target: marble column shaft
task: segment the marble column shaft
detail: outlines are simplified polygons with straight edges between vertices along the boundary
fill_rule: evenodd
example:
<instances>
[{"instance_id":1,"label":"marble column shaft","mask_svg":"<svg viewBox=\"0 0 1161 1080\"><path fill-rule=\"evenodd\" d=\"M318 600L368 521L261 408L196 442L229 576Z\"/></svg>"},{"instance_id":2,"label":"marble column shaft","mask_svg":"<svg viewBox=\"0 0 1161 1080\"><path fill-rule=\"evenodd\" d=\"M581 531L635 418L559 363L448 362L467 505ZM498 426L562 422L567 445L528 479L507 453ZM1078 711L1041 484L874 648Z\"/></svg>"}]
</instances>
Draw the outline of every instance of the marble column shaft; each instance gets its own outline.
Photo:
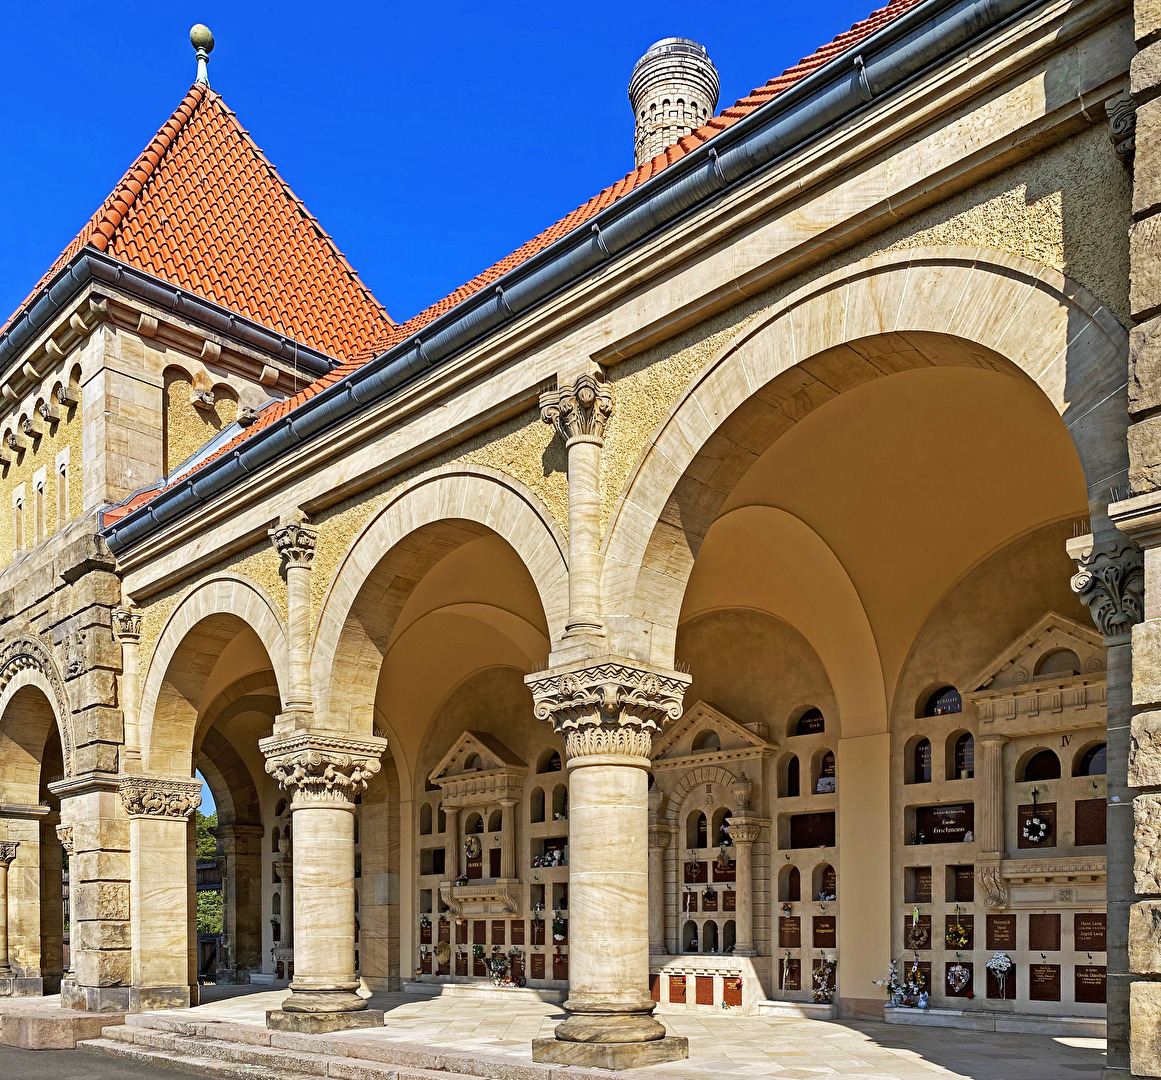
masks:
<instances>
[{"instance_id":1,"label":"marble column shaft","mask_svg":"<svg viewBox=\"0 0 1161 1080\"><path fill-rule=\"evenodd\" d=\"M75 935L77 923L76 914L76 881L73 855L74 849L72 825L59 825L55 829L67 859L66 867L69 879L69 962L63 976L71 980L75 977L74 954L76 940Z\"/></svg>"},{"instance_id":2,"label":"marble column shaft","mask_svg":"<svg viewBox=\"0 0 1161 1080\"><path fill-rule=\"evenodd\" d=\"M0 978L11 978L14 974L9 962L8 885L8 870L15 858L18 845L15 841L0 841Z\"/></svg>"},{"instance_id":3,"label":"marble column shaft","mask_svg":"<svg viewBox=\"0 0 1161 1080\"><path fill-rule=\"evenodd\" d=\"M1005 852L1005 836L1003 748L1008 742L1007 737L1000 735L981 735L976 740L976 776L977 804L976 835L982 857L993 856L1002 860Z\"/></svg>"},{"instance_id":4,"label":"marble column shaft","mask_svg":"<svg viewBox=\"0 0 1161 1080\"><path fill-rule=\"evenodd\" d=\"M670 828L663 826L651 826L649 832L649 950L652 955L665 954L667 950L666 939L665 864L665 855L672 838Z\"/></svg>"},{"instance_id":5,"label":"marble column shaft","mask_svg":"<svg viewBox=\"0 0 1161 1080\"><path fill-rule=\"evenodd\" d=\"M734 954L741 956L756 956L753 940L754 883L753 874L753 845L761 835L761 823L743 818L733 818L729 827L730 836L734 841L736 860L736 933Z\"/></svg>"},{"instance_id":6,"label":"marble column shaft","mask_svg":"<svg viewBox=\"0 0 1161 1080\"><path fill-rule=\"evenodd\" d=\"M445 807L445 874L448 881L454 883L460 872L459 807Z\"/></svg>"},{"instance_id":7,"label":"marble column shaft","mask_svg":"<svg viewBox=\"0 0 1161 1080\"><path fill-rule=\"evenodd\" d=\"M288 613L288 689L283 711L291 715L310 711L312 704L312 696L309 664L311 625L310 573L318 532L306 523L305 516L299 513L288 516L269 532L270 539L285 563Z\"/></svg>"},{"instance_id":8,"label":"marble column shaft","mask_svg":"<svg viewBox=\"0 0 1161 1080\"><path fill-rule=\"evenodd\" d=\"M501 803L501 855L500 878L508 880L514 879L516 875L515 824L515 813L516 801L512 799L503 799Z\"/></svg>"}]
</instances>

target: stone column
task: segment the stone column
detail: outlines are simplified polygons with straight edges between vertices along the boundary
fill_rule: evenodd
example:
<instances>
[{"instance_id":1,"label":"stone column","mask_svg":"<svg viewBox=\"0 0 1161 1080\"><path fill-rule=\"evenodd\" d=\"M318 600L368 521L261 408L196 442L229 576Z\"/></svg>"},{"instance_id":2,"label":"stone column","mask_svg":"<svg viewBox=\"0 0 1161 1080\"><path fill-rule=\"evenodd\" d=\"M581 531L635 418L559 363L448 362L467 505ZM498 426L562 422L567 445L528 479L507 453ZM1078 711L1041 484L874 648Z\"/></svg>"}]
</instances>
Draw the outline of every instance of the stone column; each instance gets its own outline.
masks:
<instances>
[{"instance_id":1,"label":"stone column","mask_svg":"<svg viewBox=\"0 0 1161 1080\"><path fill-rule=\"evenodd\" d=\"M383 1013L369 1010L356 992L359 985L354 962L354 800L380 768L379 759L388 743L377 737L302 731L261 740L259 745L266 758L266 770L290 794L294 837L293 887L294 923L300 930L295 941L295 975L281 1009L267 1012L267 1025L273 1029L312 1033L382 1025Z\"/></svg>"},{"instance_id":2,"label":"stone column","mask_svg":"<svg viewBox=\"0 0 1161 1080\"><path fill-rule=\"evenodd\" d=\"M753 844L759 839L763 822L749 817L736 817L731 819L729 833L734 842L736 861L736 934L734 954L740 956L756 956L753 938L754 883L752 868Z\"/></svg>"},{"instance_id":3,"label":"stone column","mask_svg":"<svg viewBox=\"0 0 1161 1080\"><path fill-rule=\"evenodd\" d=\"M8 887L8 870L16 856L18 842L8 840L0 841L0 980L13 980L15 974L9 963Z\"/></svg>"},{"instance_id":4,"label":"stone column","mask_svg":"<svg viewBox=\"0 0 1161 1080\"><path fill-rule=\"evenodd\" d=\"M665 894L664 863L666 851L671 841L671 830L666 826L655 825L649 827L649 950L651 955L661 955L667 953L665 918L667 908Z\"/></svg>"},{"instance_id":5,"label":"stone column","mask_svg":"<svg viewBox=\"0 0 1161 1080\"><path fill-rule=\"evenodd\" d=\"M231 824L218 826L211 830L217 839L220 851L219 864L222 868L224 949L227 954L227 964L219 969L219 981L245 981L245 972L260 969L262 960L262 851L263 829L261 825Z\"/></svg>"},{"instance_id":6,"label":"stone column","mask_svg":"<svg viewBox=\"0 0 1161 1080\"><path fill-rule=\"evenodd\" d=\"M117 687L124 720L124 758L121 764L122 769L129 773L140 771L142 767L140 734L138 726L139 714L139 647L142 616L129 609L117 609L112 614L113 631L122 649L122 670L117 679Z\"/></svg>"},{"instance_id":7,"label":"stone column","mask_svg":"<svg viewBox=\"0 0 1161 1080\"><path fill-rule=\"evenodd\" d=\"M1141 552L1115 532L1098 539L1090 535L1075 538L1066 545L1079 570L1072 580L1072 588L1088 607L1107 649L1107 691L1106 714L1108 761L1107 785L1108 809L1106 857L1108 1070L1128 1070L1131 1042L1134 1075L1161 1075L1161 1044L1154 1021L1146 1026L1134 1021L1130 1032L1130 993L1133 1010L1150 997L1161 1007L1161 983L1138 983L1130 972L1142 972L1141 960L1132 963L1128 944L1134 899L1133 866L1134 832L1130 783L1137 787L1130 758L1130 726L1137 727L1133 714L1133 655L1137 631L1152 633L1149 622L1134 629L1144 613L1143 595L1145 587ZM1159 1051L1152 1066L1141 1051L1143 1037ZM1161 895L1161 881L1152 890L1139 878L1137 893ZM1144 699L1161 702L1161 685ZM1161 932L1154 932L1155 947L1161 949ZM1153 782L1161 787L1161 774ZM1144 652L1146 671L1150 660Z\"/></svg>"},{"instance_id":8,"label":"stone column","mask_svg":"<svg viewBox=\"0 0 1161 1080\"><path fill-rule=\"evenodd\" d=\"M190 818L201 802L201 781L189 778L123 777L120 782L120 797L130 823L129 897L132 957L129 1002L132 1011L190 1006L189 937L190 904L188 838Z\"/></svg>"},{"instance_id":9,"label":"stone column","mask_svg":"<svg viewBox=\"0 0 1161 1080\"><path fill-rule=\"evenodd\" d=\"M280 727L305 727L313 707L309 664L311 624L310 568L314 556L317 530L307 524L305 515L297 512L280 520L279 525L269 531L270 540L284 561L288 599L288 690L283 713L279 718Z\"/></svg>"},{"instance_id":10,"label":"stone column","mask_svg":"<svg viewBox=\"0 0 1161 1080\"><path fill-rule=\"evenodd\" d=\"M556 430L564 440L568 459L569 526L569 615L565 637L579 642L601 642L605 631L600 613L600 454L606 422L612 411L612 396L598 374L585 374L540 396L541 418Z\"/></svg>"},{"instance_id":11,"label":"stone column","mask_svg":"<svg viewBox=\"0 0 1161 1080\"><path fill-rule=\"evenodd\" d=\"M282 856L273 863L282 884L282 911L280 929L280 940L278 944L284 948L292 948L294 923L293 914L293 901L294 897L293 880L293 862L288 853Z\"/></svg>"},{"instance_id":12,"label":"stone column","mask_svg":"<svg viewBox=\"0 0 1161 1080\"><path fill-rule=\"evenodd\" d=\"M516 876L516 859L514 821L516 800L507 798L501 800L502 827L501 836L501 857L500 878L506 880L513 880Z\"/></svg>"},{"instance_id":13,"label":"stone column","mask_svg":"<svg viewBox=\"0 0 1161 1080\"><path fill-rule=\"evenodd\" d=\"M551 722L565 739L570 779L569 863L570 963L569 1017L555 1029L555 1039L533 1040L534 1061L621 1069L689 1056L687 1039L667 1037L664 1027L651 1015L655 1006L649 997L648 779L652 733L682 714L682 698L691 677L677 672L654 672L623 658L607 656L528 676L537 718Z\"/></svg>"},{"instance_id":14,"label":"stone column","mask_svg":"<svg viewBox=\"0 0 1161 1080\"><path fill-rule=\"evenodd\" d=\"M980 848L977 864L976 875L986 906L995 908L1007 906L1007 890L1002 871L1002 863L1006 856L1006 828L1004 806L1005 776L1003 765L1003 749L1009 740L1005 735L984 734L976 737L976 833Z\"/></svg>"},{"instance_id":15,"label":"stone column","mask_svg":"<svg viewBox=\"0 0 1161 1080\"><path fill-rule=\"evenodd\" d=\"M445 873L448 879L453 885L460 872L459 854L460 850L458 831L459 807L445 805Z\"/></svg>"},{"instance_id":16,"label":"stone column","mask_svg":"<svg viewBox=\"0 0 1161 1080\"><path fill-rule=\"evenodd\" d=\"M64 979L70 981L75 979L74 957L76 920L75 891L75 880L73 860L74 845L73 840L73 827L69 825L57 825L56 833L64 851L67 861L67 868L69 879L69 940L70 952L69 963L64 973Z\"/></svg>"}]
</instances>

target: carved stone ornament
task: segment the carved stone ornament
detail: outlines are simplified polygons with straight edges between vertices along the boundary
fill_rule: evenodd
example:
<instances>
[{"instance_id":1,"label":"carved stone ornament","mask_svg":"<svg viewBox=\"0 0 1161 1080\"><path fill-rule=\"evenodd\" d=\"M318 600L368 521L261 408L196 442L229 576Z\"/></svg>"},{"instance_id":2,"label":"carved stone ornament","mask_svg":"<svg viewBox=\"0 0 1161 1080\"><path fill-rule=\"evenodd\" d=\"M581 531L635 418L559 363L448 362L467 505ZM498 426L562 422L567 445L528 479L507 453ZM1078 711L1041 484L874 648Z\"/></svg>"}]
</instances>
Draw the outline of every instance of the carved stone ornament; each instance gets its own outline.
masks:
<instances>
[{"instance_id":1,"label":"carved stone ornament","mask_svg":"<svg viewBox=\"0 0 1161 1080\"><path fill-rule=\"evenodd\" d=\"M268 535L277 552L285 561L288 567L296 567L309 566L314 557L318 530L302 521L284 521L269 530Z\"/></svg>"},{"instance_id":2,"label":"carved stone ornament","mask_svg":"<svg viewBox=\"0 0 1161 1080\"><path fill-rule=\"evenodd\" d=\"M1135 153L1136 107L1133 98L1126 87L1112 95L1106 102L1105 108L1109 126L1109 138L1120 160L1126 168L1131 167Z\"/></svg>"},{"instance_id":3,"label":"carved stone ornament","mask_svg":"<svg viewBox=\"0 0 1161 1080\"><path fill-rule=\"evenodd\" d=\"M370 737L351 737L302 732L284 738L278 737L262 740L259 745L266 757L265 769L291 796L294 807L315 804L352 803L381 768L379 759L386 748L386 740Z\"/></svg>"},{"instance_id":4,"label":"carved stone ornament","mask_svg":"<svg viewBox=\"0 0 1161 1080\"><path fill-rule=\"evenodd\" d=\"M649 828L648 838L650 847L658 849L667 849L670 845L672 837L672 832L670 828L658 826Z\"/></svg>"},{"instance_id":5,"label":"carved stone ornament","mask_svg":"<svg viewBox=\"0 0 1161 1080\"><path fill-rule=\"evenodd\" d=\"M759 838L762 827L756 823L744 822L731 822L728 827L729 836L737 843L755 843Z\"/></svg>"},{"instance_id":6,"label":"carved stone ornament","mask_svg":"<svg viewBox=\"0 0 1161 1080\"><path fill-rule=\"evenodd\" d=\"M67 855L71 857L74 850L74 846L73 827L68 825L58 825L55 830L58 839Z\"/></svg>"},{"instance_id":7,"label":"carved stone ornament","mask_svg":"<svg viewBox=\"0 0 1161 1080\"><path fill-rule=\"evenodd\" d=\"M142 616L136 612L126 609L115 609L112 614L112 624L115 635L121 641L139 641L142 623Z\"/></svg>"},{"instance_id":8,"label":"carved stone ornament","mask_svg":"<svg viewBox=\"0 0 1161 1080\"><path fill-rule=\"evenodd\" d=\"M0 842L0 862L7 868L14 861L19 843L18 841L4 840Z\"/></svg>"},{"instance_id":9,"label":"carved stone ornament","mask_svg":"<svg viewBox=\"0 0 1161 1080\"><path fill-rule=\"evenodd\" d=\"M1097 628L1109 643L1118 643L1128 640L1133 625L1143 620L1144 576L1143 558L1140 550L1126 540L1108 540L1096 544L1083 554L1073 555L1079 570L1071 579L1071 588L1088 607Z\"/></svg>"},{"instance_id":10,"label":"carved stone ornament","mask_svg":"<svg viewBox=\"0 0 1161 1080\"><path fill-rule=\"evenodd\" d=\"M743 813L749 809L753 786L752 782L743 771L731 786L737 812Z\"/></svg>"},{"instance_id":11,"label":"carved stone ornament","mask_svg":"<svg viewBox=\"0 0 1161 1080\"><path fill-rule=\"evenodd\" d=\"M542 421L555 428L567 444L580 440L602 443L606 424L613 408L612 393L596 375L586 374L577 378L574 383L541 394L539 400Z\"/></svg>"},{"instance_id":12,"label":"carved stone ornament","mask_svg":"<svg viewBox=\"0 0 1161 1080\"><path fill-rule=\"evenodd\" d=\"M178 778L122 777L119 787L121 800L127 814L131 817L144 817L178 819L187 819L201 804L202 782L196 779Z\"/></svg>"},{"instance_id":13,"label":"carved stone ornament","mask_svg":"<svg viewBox=\"0 0 1161 1080\"><path fill-rule=\"evenodd\" d=\"M0 694L12 680L27 671L37 672L45 679L52 691L52 701L62 744L65 776L73 775L73 748L71 715L72 711L61 674L51 653L43 641L32 637L18 637L5 646L0 653Z\"/></svg>"},{"instance_id":14,"label":"carved stone ornament","mask_svg":"<svg viewBox=\"0 0 1161 1080\"><path fill-rule=\"evenodd\" d=\"M651 747L652 732L661 730L665 724L681 718L684 692L691 681L690 675L679 672L655 672L621 658L608 658L584 667L553 675L534 675L525 679L533 694L534 714L538 719L551 722L557 732L566 735L566 753L571 758L598 755L648 757Z\"/></svg>"},{"instance_id":15,"label":"carved stone ornament","mask_svg":"<svg viewBox=\"0 0 1161 1080\"><path fill-rule=\"evenodd\" d=\"M985 906L995 908L1004 908L1007 904L1007 886L1000 865L981 865L977 870L977 879L984 897Z\"/></svg>"}]
</instances>

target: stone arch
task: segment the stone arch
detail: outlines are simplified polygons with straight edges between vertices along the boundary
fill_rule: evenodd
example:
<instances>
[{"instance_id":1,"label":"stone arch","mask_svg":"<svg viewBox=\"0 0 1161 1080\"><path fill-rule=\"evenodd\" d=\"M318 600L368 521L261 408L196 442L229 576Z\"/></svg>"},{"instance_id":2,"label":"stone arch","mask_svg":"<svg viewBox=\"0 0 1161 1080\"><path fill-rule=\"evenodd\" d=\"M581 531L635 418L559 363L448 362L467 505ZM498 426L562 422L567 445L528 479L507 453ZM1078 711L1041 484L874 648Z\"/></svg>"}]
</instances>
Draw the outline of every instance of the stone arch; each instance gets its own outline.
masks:
<instances>
[{"instance_id":1,"label":"stone arch","mask_svg":"<svg viewBox=\"0 0 1161 1080\"><path fill-rule=\"evenodd\" d=\"M228 573L218 575L195 587L178 605L164 625L145 669L137 732L126 732L126 748L140 748L147 771L157 772L160 767L149 760L156 743L159 704L166 695L166 683L175 656L194 628L212 619L235 620L254 632L264 648L275 676L279 701L285 701L288 678L287 665L288 649L285 623L267 594L256 584L240 575ZM198 717L188 721L188 749L191 755L197 734Z\"/></svg>"},{"instance_id":2,"label":"stone arch","mask_svg":"<svg viewBox=\"0 0 1161 1080\"><path fill-rule=\"evenodd\" d=\"M728 343L691 382L648 441L626 489L612 513L603 544L602 604L611 624L623 630L623 650L671 667L681 600L701 543L733 485L728 478L717 489L714 475L734 448L758 455L822 403L853 387L901 370L939 365L983 368L1034 381L1063 418L1083 467L1094 530L1106 530L1109 487L1127 476L1127 385L1122 358L1127 352L1127 332L1107 309L1063 274L1026 259L983 249L942 247L881 254L835 272L796 291ZM889 343L905 367L876 366L871 340Z\"/></svg>"},{"instance_id":3,"label":"stone arch","mask_svg":"<svg viewBox=\"0 0 1161 1080\"><path fill-rule=\"evenodd\" d=\"M491 531L507 542L523 563L536 587L552 641L562 635L568 613L567 544L557 524L537 497L516 480L496 470L458 465L443 467L403 488L369 521L351 543L324 598L312 645L311 670L317 713L330 717L330 688L339 686L349 705L351 730L372 730L375 687L395 619L416 580L451 546ZM410 566L406 581L383 582L382 597L373 603L360 596L387 555L418 535L427 529L426 542L404 553Z\"/></svg>"},{"instance_id":4,"label":"stone arch","mask_svg":"<svg viewBox=\"0 0 1161 1080\"><path fill-rule=\"evenodd\" d=\"M687 797L696 787L706 784L720 784L728 790L737 778L733 772L719 765L706 765L695 768L684 775L669 795L663 814L668 824L676 826L678 814Z\"/></svg>"},{"instance_id":5,"label":"stone arch","mask_svg":"<svg viewBox=\"0 0 1161 1080\"><path fill-rule=\"evenodd\" d=\"M12 641L0 651L0 718L13 697L22 687L35 686L42 692L52 707L61 743L65 776L74 775L74 723L68 696L63 680L50 651L36 638L24 636Z\"/></svg>"}]
</instances>

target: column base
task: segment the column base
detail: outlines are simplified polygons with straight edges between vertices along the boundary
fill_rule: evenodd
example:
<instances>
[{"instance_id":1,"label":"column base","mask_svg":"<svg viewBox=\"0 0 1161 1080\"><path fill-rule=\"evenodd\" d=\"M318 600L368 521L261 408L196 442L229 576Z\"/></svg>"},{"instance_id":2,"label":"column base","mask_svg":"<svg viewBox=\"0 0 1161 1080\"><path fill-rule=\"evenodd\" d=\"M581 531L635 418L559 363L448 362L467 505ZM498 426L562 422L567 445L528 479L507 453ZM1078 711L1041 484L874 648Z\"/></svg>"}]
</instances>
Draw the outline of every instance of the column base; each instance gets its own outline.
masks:
<instances>
[{"instance_id":1,"label":"column base","mask_svg":"<svg viewBox=\"0 0 1161 1080\"><path fill-rule=\"evenodd\" d=\"M384 1026L384 1011L364 1008L360 1011L334 1012L290 1012L283 1010L268 1010L266 1014L266 1025L269 1030L307 1034L326 1034L339 1031L363 1028L380 1027Z\"/></svg>"},{"instance_id":2,"label":"column base","mask_svg":"<svg viewBox=\"0 0 1161 1080\"><path fill-rule=\"evenodd\" d=\"M94 1013L124 1013L130 1010L130 988L122 986L118 987L92 987L79 985L74 981L65 980L61 988L61 1004L63 1008Z\"/></svg>"},{"instance_id":3,"label":"column base","mask_svg":"<svg viewBox=\"0 0 1161 1080\"><path fill-rule=\"evenodd\" d=\"M534 1062L562 1065L581 1066L618 1070L647 1066L689 1058L688 1039L684 1037L666 1036L660 1039L629 1043L573 1042L556 1039L534 1039L532 1045L532 1057Z\"/></svg>"},{"instance_id":4,"label":"column base","mask_svg":"<svg viewBox=\"0 0 1161 1080\"><path fill-rule=\"evenodd\" d=\"M0 997L35 997L42 996L46 993L44 980L39 977L20 977L11 974L0 976Z\"/></svg>"},{"instance_id":5,"label":"column base","mask_svg":"<svg viewBox=\"0 0 1161 1080\"><path fill-rule=\"evenodd\" d=\"M182 1008L189 1008L191 1004L191 989L189 985L153 987L129 987L129 1011L138 1012Z\"/></svg>"}]
</instances>

